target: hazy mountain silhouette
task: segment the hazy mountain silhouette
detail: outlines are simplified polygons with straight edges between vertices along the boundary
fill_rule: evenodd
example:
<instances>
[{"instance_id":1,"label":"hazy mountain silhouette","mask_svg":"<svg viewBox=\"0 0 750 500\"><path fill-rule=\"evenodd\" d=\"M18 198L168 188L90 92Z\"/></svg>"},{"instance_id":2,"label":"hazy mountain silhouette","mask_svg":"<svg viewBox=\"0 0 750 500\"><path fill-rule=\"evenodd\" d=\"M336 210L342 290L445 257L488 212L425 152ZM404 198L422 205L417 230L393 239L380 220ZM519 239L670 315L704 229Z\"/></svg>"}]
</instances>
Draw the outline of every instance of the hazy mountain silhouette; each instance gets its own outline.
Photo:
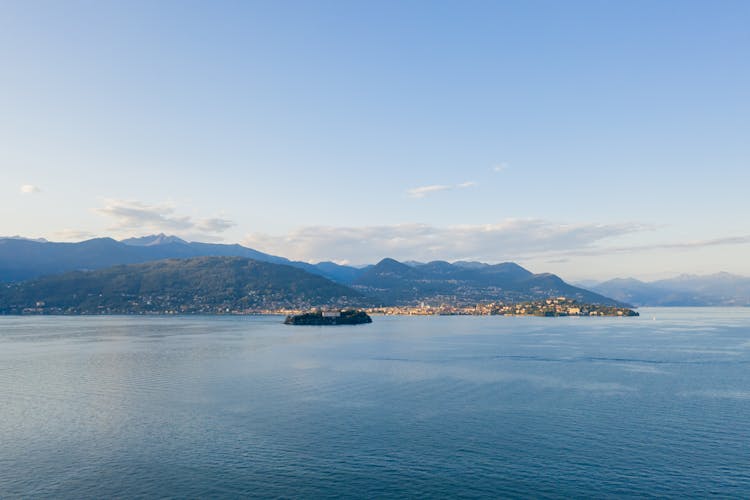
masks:
<instances>
[{"instance_id":1,"label":"hazy mountain silhouette","mask_svg":"<svg viewBox=\"0 0 750 500\"><path fill-rule=\"evenodd\" d=\"M704 276L692 275L684 275L674 278L649 282L645 282L630 278L626 279L614 279L592 286L592 290L618 300L625 301L637 306L750 306L750 278L724 273L718 273Z\"/></svg>"}]
</instances>

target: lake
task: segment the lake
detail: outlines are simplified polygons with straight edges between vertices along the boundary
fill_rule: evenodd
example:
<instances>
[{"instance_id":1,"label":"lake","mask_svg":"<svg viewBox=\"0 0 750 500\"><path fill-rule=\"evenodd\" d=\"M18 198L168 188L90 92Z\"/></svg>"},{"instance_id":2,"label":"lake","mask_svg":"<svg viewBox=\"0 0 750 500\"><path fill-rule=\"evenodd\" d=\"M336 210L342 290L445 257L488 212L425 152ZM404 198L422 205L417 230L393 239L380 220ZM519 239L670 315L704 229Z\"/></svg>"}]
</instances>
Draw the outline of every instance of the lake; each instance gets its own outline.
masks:
<instances>
[{"instance_id":1,"label":"lake","mask_svg":"<svg viewBox=\"0 0 750 500\"><path fill-rule=\"evenodd\" d=\"M642 309L640 318L427 317L375 317L371 325L324 327L284 326L277 317L0 317L0 497L363 497L477 497L750 496L750 309Z\"/></svg>"}]
</instances>

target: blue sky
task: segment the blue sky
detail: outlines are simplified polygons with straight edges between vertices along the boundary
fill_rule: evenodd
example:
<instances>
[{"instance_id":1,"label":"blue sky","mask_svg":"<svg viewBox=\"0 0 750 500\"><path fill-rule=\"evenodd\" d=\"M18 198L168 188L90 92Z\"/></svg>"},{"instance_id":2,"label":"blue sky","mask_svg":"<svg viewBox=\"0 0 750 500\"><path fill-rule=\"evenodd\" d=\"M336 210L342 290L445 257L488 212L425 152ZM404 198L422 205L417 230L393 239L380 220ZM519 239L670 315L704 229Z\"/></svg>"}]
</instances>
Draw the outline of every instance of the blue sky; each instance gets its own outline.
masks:
<instances>
[{"instance_id":1,"label":"blue sky","mask_svg":"<svg viewBox=\"0 0 750 500\"><path fill-rule=\"evenodd\" d=\"M554 271L570 279L630 276L653 278L686 272L707 273L721 270L750 275L750 200L750 3L742 1L514 2L84 2L0 1L0 234L74 241L95 236L125 237L163 231L196 240L234 242L297 259L368 263L381 258L516 261L536 271Z\"/></svg>"}]
</instances>

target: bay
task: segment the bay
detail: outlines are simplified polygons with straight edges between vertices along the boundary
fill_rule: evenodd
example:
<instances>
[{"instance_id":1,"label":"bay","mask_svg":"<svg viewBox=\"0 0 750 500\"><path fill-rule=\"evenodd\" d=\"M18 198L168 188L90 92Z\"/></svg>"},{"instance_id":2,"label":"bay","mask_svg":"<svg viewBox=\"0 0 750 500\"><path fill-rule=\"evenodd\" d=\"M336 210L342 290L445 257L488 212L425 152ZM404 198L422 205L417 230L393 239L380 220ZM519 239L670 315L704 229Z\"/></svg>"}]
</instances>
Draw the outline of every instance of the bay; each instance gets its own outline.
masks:
<instances>
[{"instance_id":1,"label":"bay","mask_svg":"<svg viewBox=\"0 0 750 500\"><path fill-rule=\"evenodd\" d=\"M748 497L750 485L750 309L678 308L643 309L639 318L426 317L375 317L372 325L328 327L292 327L273 316L247 317L0 317L0 497L378 497L528 497L697 496Z\"/></svg>"}]
</instances>

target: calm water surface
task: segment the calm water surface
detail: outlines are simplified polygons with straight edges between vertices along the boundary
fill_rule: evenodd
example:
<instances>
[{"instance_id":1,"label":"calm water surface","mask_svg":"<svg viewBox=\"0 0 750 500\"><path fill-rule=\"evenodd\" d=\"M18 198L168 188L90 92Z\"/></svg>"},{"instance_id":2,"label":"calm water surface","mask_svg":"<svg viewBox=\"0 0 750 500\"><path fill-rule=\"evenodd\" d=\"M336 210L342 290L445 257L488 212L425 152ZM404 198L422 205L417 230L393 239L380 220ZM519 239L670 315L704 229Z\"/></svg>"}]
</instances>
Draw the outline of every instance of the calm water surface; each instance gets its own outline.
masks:
<instances>
[{"instance_id":1,"label":"calm water surface","mask_svg":"<svg viewBox=\"0 0 750 500\"><path fill-rule=\"evenodd\" d=\"M351 327L294 327L281 325L279 317L0 317L0 497L379 497L477 497L750 496L750 309L642 309L640 318L375 317L374 324Z\"/></svg>"}]
</instances>

